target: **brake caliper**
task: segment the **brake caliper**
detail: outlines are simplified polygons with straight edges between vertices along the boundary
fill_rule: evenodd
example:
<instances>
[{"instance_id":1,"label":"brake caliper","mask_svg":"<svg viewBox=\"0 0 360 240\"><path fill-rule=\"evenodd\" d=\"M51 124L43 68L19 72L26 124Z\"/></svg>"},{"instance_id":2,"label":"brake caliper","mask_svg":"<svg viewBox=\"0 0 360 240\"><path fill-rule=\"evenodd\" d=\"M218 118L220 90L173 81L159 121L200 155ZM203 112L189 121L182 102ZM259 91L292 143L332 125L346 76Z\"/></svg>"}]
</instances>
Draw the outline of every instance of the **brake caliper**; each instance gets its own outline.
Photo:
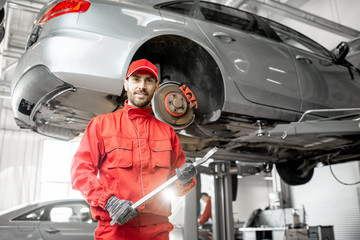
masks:
<instances>
[{"instance_id":1,"label":"brake caliper","mask_svg":"<svg viewBox=\"0 0 360 240\"><path fill-rule=\"evenodd\" d=\"M190 108L196 107L194 108L197 109L198 109L198 104L195 96L191 90L184 84L183 83L180 87L181 92L182 91L186 98L190 106Z\"/></svg>"}]
</instances>

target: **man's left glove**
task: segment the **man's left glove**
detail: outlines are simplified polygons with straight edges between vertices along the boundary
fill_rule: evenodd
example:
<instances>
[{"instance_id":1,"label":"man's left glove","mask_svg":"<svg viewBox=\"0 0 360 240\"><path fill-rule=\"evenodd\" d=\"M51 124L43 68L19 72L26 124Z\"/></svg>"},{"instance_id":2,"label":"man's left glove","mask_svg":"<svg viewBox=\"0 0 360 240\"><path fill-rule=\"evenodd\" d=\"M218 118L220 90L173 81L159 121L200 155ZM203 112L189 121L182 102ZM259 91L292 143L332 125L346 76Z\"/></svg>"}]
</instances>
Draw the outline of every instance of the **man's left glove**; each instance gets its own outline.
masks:
<instances>
[{"instance_id":1,"label":"man's left glove","mask_svg":"<svg viewBox=\"0 0 360 240\"><path fill-rule=\"evenodd\" d=\"M182 185L184 186L190 183L191 182L193 177L197 174L197 170L193 165L192 163L186 163L179 168L175 169L177 177L178 177L177 181Z\"/></svg>"},{"instance_id":2,"label":"man's left glove","mask_svg":"<svg viewBox=\"0 0 360 240\"><path fill-rule=\"evenodd\" d=\"M139 213L137 209L133 209L131 206L133 203L131 201L118 199L118 198L113 195L108 199L104 209L108 211L111 218L116 220L117 223L121 225L129 221L130 220Z\"/></svg>"}]
</instances>

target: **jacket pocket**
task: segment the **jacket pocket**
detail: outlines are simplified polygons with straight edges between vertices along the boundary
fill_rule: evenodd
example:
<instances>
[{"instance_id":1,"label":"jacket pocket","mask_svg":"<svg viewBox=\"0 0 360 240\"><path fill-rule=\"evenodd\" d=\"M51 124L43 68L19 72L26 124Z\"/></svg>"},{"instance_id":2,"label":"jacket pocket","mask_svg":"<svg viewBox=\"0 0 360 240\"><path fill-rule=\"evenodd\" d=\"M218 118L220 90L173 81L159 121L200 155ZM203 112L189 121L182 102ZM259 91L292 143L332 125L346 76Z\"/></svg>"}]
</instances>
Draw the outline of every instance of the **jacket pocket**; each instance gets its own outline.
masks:
<instances>
[{"instance_id":1,"label":"jacket pocket","mask_svg":"<svg viewBox=\"0 0 360 240\"><path fill-rule=\"evenodd\" d=\"M104 142L106 154L106 159L105 161L108 169L115 168L128 168L132 167L133 163L133 148L132 141L129 139L117 137L110 137L112 138L108 138L104 139Z\"/></svg>"},{"instance_id":2,"label":"jacket pocket","mask_svg":"<svg viewBox=\"0 0 360 240\"><path fill-rule=\"evenodd\" d=\"M151 152L151 164L152 168L158 168L156 167L165 168L170 168L171 166L171 155L172 149L171 142L168 140L158 140L156 141L152 141L150 142Z\"/></svg>"}]
</instances>

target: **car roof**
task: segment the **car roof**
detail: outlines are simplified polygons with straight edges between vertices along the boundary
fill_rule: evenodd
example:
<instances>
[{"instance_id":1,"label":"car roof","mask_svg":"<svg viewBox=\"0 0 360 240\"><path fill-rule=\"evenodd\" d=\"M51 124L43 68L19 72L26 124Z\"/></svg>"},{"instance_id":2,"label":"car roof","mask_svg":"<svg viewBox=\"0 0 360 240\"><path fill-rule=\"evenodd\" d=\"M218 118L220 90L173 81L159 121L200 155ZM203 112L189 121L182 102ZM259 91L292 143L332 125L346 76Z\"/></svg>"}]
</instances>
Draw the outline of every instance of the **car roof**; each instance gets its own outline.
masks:
<instances>
[{"instance_id":1,"label":"car roof","mask_svg":"<svg viewBox=\"0 0 360 240\"><path fill-rule=\"evenodd\" d=\"M56 204L61 203L66 203L81 202L85 203L87 202L83 199L79 198L70 198L66 199L60 199L44 201L38 201L30 203L26 203L7 209L1 212L0 211L0 216L3 216L8 214L14 216L25 211L29 211L42 207Z\"/></svg>"}]
</instances>

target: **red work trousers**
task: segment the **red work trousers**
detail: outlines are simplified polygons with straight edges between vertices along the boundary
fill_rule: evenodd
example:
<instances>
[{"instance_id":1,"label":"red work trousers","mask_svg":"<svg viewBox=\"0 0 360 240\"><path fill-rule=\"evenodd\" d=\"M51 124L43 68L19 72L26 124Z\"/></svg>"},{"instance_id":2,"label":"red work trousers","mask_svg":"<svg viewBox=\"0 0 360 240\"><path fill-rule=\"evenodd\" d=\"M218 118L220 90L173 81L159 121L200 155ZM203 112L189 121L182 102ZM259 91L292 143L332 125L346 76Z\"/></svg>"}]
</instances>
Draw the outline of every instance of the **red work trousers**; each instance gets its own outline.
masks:
<instances>
[{"instance_id":1,"label":"red work trousers","mask_svg":"<svg viewBox=\"0 0 360 240\"><path fill-rule=\"evenodd\" d=\"M95 240L169 240L169 232L173 230L173 226L170 222L165 223L157 224L142 226L127 226L115 224L114 226L106 225L99 222L98 227L95 231Z\"/></svg>"}]
</instances>

